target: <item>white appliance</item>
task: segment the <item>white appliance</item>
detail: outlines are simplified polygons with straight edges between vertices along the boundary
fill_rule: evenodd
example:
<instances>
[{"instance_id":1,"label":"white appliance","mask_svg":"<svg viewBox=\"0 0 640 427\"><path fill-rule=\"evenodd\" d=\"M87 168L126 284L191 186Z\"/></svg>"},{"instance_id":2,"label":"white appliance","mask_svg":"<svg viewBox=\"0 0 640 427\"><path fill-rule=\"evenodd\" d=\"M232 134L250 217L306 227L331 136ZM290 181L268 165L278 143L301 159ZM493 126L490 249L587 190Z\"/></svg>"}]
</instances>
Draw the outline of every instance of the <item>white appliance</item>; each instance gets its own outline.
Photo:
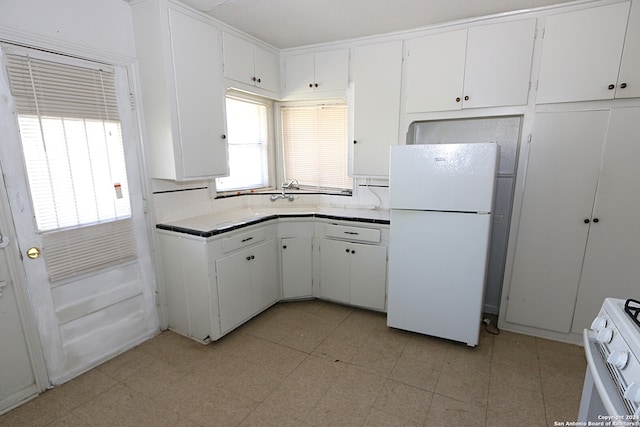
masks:
<instances>
[{"instance_id":1,"label":"white appliance","mask_svg":"<svg viewBox=\"0 0 640 427\"><path fill-rule=\"evenodd\" d=\"M588 330L584 330L584 345L587 362L587 367L578 419L584 425L599 425L603 422L613 425L636 426L640 425L640 363L638 359L640 355L640 327L625 310L625 305L629 305L631 312L637 315L640 310L640 303L620 299L606 298L600 311ZM590 421L597 424L588 424Z\"/></svg>"},{"instance_id":2,"label":"white appliance","mask_svg":"<svg viewBox=\"0 0 640 427\"><path fill-rule=\"evenodd\" d=\"M467 144L432 144L392 146L390 153L390 239L387 325L392 327L462 342L470 346L478 345L481 321L497 168L498 148L497 143L471 143Z\"/></svg>"}]
</instances>

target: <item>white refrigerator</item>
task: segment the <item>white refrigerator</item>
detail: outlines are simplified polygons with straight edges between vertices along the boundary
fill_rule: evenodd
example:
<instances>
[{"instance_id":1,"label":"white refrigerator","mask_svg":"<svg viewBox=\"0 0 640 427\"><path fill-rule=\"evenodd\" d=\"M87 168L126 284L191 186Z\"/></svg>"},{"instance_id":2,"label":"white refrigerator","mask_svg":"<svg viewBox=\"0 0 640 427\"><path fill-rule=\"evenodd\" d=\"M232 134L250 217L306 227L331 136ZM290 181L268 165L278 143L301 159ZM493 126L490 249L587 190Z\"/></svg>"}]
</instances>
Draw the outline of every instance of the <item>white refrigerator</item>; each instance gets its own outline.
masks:
<instances>
[{"instance_id":1,"label":"white refrigerator","mask_svg":"<svg viewBox=\"0 0 640 427\"><path fill-rule=\"evenodd\" d=\"M433 144L392 146L390 154L390 239L387 325L392 327L461 342L473 347L478 344L482 313L499 148L497 143L466 143L462 144Z\"/></svg>"}]
</instances>

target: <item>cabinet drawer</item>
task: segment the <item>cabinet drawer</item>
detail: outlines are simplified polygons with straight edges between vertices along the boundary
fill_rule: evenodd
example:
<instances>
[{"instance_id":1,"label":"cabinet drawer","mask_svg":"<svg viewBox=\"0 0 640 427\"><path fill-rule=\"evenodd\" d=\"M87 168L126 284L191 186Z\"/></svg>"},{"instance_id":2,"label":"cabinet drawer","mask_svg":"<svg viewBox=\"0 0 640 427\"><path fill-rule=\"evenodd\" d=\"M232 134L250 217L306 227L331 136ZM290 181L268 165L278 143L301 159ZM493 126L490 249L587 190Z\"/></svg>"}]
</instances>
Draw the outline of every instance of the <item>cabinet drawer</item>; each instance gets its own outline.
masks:
<instances>
[{"instance_id":1,"label":"cabinet drawer","mask_svg":"<svg viewBox=\"0 0 640 427\"><path fill-rule=\"evenodd\" d=\"M325 232L328 237L331 237L345 239L353 241L359 241L377 243L381 242L381 231L378 229L374 229L359 227L344 226L333 224L327 224Z\"/></svg>"},{"instance_id":2,"label":"cabinet drawer","mask_svg":"<svg viewBox=\"0 0 640 427\"><path fill-rule=\"evenodd\" d=\"M257 230L240 234L225 238L222 241L222 252L227 253L265 240L265 233L264 229L259 229L261 230Z\"/></svg>"}]
</instances>

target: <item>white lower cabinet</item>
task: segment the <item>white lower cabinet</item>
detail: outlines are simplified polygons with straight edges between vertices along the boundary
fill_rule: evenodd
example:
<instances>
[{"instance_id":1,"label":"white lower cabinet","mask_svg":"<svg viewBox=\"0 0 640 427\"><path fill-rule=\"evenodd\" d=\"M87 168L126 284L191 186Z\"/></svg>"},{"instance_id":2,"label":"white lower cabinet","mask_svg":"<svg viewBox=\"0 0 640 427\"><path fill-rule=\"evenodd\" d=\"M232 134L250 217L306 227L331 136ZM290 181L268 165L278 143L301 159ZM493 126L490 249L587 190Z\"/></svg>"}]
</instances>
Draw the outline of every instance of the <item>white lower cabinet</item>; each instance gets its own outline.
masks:
<instances>
[{"instance_id":1,"label":"white lower cabinet","mask_svg":"<svg viewBox=\"0 0 640 427\"><path fill-rule=\"evenodd\" d=\"M320 242L320 297L335 301L378 310L384 310L386 299L387 247L322 238Z\"/></svg>"},{"instance_id":2,"label":"white lower cabinet","mask_svg":"<svg viewBox=\"0 0 640 427\"><path fill-rule=\"evenodd\" d=\"M277 261L275 240L270 240L260 244L244 249L219 259L215 263L217 282L220 323L221 333L224 334L230 331L280 299L280 291L277 272Z\"/></svg>"},{"instance_id":3,"label":"white lower cabinet","mask_svg":"<svg viewBox=\"0 0 640 427\"><path fill-rule=\"evenodd\" d=\"M282 238L280 242L282 289L282 295L283 299L290 299L307 298L312 296L312 237L291 237L289 238Z\"/></svg>"}]
</instances>

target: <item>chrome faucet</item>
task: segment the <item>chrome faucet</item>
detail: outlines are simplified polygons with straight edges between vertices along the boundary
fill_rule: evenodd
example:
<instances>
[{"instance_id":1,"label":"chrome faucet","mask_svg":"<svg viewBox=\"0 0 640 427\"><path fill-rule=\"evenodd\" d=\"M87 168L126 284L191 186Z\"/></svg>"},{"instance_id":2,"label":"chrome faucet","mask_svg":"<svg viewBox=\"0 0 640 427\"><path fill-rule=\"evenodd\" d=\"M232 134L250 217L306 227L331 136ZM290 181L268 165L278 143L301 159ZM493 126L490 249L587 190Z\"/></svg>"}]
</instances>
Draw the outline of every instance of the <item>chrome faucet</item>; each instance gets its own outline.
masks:
<instances>
[{"instance_id":1,"label":"chrome faucet","mask_svg":"<svg viewBox=\"0 0 640 427\"><path fill-rule=\"evenodd\" d=\"M279 195L272 195L270 198L271 202L280 199L287 199L292 202L295 198L295 196L290 194L291 195L286 195L286 189L292 188L295 189L299 189L299 184L297 180L296 179L292 179L292 180L287 183L288 182L283 182L281 186L281 194Z\"/></svg>"}]
</instances>

